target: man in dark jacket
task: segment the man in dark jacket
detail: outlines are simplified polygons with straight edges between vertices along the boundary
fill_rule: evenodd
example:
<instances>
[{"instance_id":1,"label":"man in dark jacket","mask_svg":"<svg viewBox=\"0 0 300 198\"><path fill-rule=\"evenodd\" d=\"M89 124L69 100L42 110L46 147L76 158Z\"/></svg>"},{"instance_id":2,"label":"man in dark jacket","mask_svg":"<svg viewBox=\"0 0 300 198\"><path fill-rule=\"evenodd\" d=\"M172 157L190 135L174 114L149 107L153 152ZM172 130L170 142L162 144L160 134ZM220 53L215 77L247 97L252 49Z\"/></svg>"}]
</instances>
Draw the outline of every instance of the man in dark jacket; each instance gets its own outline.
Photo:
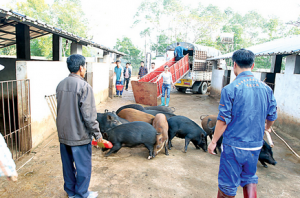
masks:
<instances>
[{"instance_id":1,"label":"man in dark jacket","mask_svg":"<svg viewBox=\"0 0 300 198\"><path fill-rule=\"evenodd\" d=\"M147 66L146 68L144 65L144 61L141 61L141 67L139 68L138 79L144 78L142 77L144 76L149 73L148 72Z\"/></svg>"},{"instance_id":2,"label":"man in dark jacket","mask_svg":"<svg viewBox=\"0 0 300 198\"><path fill-rule=\"evenodd\" d=\"M93 137L99 142L102 142L102 136L100 132L99 125L96 120L97 116L96 108L94 96L92 88L84 79L86 71L85 58L83 55L75 54L68 57L67 61L67 65L70 72L69 76L59 83L56 90L57 104L57 119L56 121L60 145L60 149L63 168L64 184L64 189L67 193L69 197L76 197L91 198L99 196L97 192L88 191L92 168L91 159L92 150L91 145L91 141Z\"/></svg>"},{"instance_id":3,"label":"man in dark jacket","mask_svg":"<svg viewBox=\"0 0 300 198\"><path fill-rule=\"evenodd\" d=\"M125 67L123 72L124 76L124 78L125 90L128 91L128 86L131 76L131 69L129 67L130 63L128 61L126 64L126 67Z\"/></svg>"}]
</instances>

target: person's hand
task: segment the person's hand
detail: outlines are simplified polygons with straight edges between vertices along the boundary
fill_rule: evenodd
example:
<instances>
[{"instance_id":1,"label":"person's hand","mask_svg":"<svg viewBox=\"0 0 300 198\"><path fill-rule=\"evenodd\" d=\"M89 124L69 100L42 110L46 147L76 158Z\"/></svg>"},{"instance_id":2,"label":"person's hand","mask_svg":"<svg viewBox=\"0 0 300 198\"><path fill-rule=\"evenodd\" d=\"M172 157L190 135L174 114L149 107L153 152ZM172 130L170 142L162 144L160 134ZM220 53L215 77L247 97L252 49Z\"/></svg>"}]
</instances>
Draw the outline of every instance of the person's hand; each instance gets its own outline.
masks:
<instances>
[{"instance_id":1,"label":"person's hand","mask_svg":"<svg viewBox=\"0 0 300 198\"><path fill-rule=\"evenodd\" d=\"M100 138L95 142L99 143L102 143L103 139L102 137Z\"/></svg>"},{"instance_id":2,"label":"person's hand","mask_svg":"<svg viewBox=\"0 0 300 198\"><path fill-rule=\"evenodd\" d=\"M113 76L110 78L113 79Z\"/></svg>"},{"instance_id":3,"label":"person's hand","mask_svg":"<svg viewBox=\"0 0 300 198\"><path fill-rule=\"evenodd\" d=\"M265 122L265 132L271 133L271 127L269 128L267 128L267 124Z\"/></svg>"},{"instance_id":4,"label":"person's hand","mask_svg":"<svg viewBox=\"0 0 300 198\"><path fill-rule=\"evenodd\" d=\"M216 143L213 143L212 140L208 147L208 152L213 155L217 155L216 154L214 151L216 147Z\"/></svg>"}]
</instances>

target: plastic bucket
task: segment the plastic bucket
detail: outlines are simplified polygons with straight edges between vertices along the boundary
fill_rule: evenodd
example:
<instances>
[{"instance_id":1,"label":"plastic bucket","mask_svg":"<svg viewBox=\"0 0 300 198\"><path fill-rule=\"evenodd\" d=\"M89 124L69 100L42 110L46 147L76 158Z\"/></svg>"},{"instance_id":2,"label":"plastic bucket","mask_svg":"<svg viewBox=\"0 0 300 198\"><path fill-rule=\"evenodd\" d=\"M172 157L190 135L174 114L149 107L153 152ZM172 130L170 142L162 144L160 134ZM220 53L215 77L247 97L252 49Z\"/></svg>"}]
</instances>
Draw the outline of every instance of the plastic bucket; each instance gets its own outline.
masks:
<instances>
[{"instance_id":1,"label":"plastic bucket","mask_svg":"<svg viewBox=\"0 0 300 198\"><path fill-rule=\"evenodd\" d=\"M122 91L124 86L122 85L116 85L116 88L118 91Z\"/></svg>"}]
</instances>

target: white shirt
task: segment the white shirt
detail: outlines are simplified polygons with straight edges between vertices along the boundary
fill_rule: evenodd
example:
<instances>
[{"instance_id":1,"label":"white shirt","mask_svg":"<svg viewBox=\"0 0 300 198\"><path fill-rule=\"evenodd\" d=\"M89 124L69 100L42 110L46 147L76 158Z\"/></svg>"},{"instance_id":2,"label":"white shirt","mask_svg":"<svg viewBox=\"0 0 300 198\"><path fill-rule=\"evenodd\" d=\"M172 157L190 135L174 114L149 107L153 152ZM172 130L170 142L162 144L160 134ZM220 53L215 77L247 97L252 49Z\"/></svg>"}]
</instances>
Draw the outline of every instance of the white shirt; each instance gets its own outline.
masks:
<instances>
[{"instance_id":1,"label":"white shirt","mask_svg":"<svg viewBox=\"0 0 300 198\"><path fill-rule=\"evenodd\" d=\"M167 72L162 72L159 77L157 81L158 81L162 78L160 77L163 77L163 83L166 84L172 84L172 76L170 72L165 73Z\"/></svg>"}]
</instances>

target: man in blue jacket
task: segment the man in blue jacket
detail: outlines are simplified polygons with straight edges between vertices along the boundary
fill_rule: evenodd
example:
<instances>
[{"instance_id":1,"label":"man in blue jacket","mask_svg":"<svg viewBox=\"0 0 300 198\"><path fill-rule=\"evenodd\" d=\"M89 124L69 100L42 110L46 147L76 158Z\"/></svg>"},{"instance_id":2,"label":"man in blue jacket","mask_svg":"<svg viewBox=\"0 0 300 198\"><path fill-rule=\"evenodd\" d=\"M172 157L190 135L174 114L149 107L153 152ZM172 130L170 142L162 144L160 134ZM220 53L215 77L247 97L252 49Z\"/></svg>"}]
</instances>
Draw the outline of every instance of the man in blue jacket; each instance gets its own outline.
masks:
<instances>
[{"instance_id":1,"label":"man in blue jacket","mask_svg":"<svg viewBox=\"0 0 300 198\"><path fill-rule=\"evenodd\" d=\"M257 165L259 154L263 144L263 140L264 132L270 132L270 128L277 118L277 106L272 89L263 82L255 78L251 71L253 69L255 56L250 50L241 49L233 53L232 59L234 63L234 72L237 77L233 82L222 89L216 126L213 138L208 148L209 153L214 154L216 143L223 133L223 149L221 154L218 181L219 185L218 198L235 197L238 185L243 187L244 197L256 198L257 194L256 184L258 183L258 178L256 174Z\"/></svg>"},{"instance_id":2,"label":"man in blue jacket","mask_svg":"<svg viewBox=\"0 0 300 198\"><path fill-rule=\"evenodd\" d=\"M187 48L181 47L179 42L177 42L177 46L174 51L174 53L175 61L179 61L182 57L183 59L183 49L185 51L189 50Z\"/></svg>"}]
</instances>

